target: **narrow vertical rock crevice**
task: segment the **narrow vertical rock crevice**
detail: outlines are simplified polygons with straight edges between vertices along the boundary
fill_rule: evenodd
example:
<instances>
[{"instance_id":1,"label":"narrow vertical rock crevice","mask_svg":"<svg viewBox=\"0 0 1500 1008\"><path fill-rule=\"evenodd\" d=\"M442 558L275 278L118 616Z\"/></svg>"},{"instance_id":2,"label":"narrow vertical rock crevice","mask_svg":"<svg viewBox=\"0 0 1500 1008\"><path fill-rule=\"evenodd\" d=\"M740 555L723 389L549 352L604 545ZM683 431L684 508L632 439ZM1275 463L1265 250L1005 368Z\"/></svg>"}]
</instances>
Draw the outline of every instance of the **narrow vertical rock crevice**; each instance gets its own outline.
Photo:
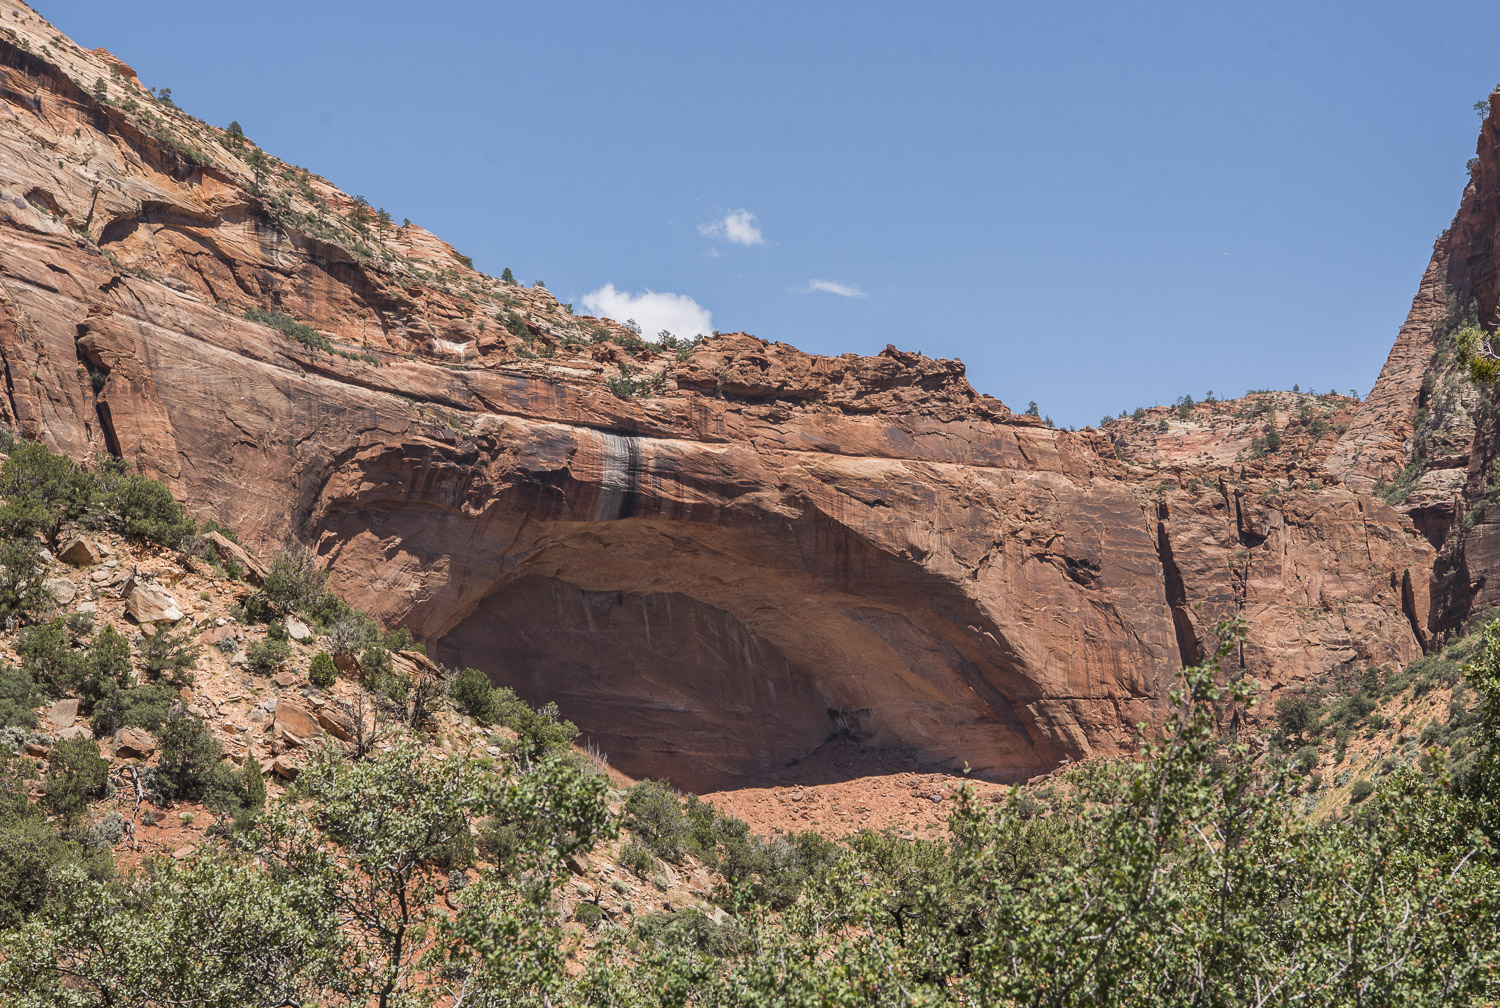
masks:
<instances>
[{"instance_id":1,"label":"narrow vertical rock crevice","mask_svg":"<svg viewBox=\"0 0 1500 1008\"><path fill-rule=\"evenodd\" d=\"M1185 667L1195 665L1202 660L1203 653L1190 610L1184 580L1175 560L1167 527L1169 512L1167 503L1163 500L1157 504L1157 551L1163 574L1164 597L1171 614L1180 664Z\"/></svg>"}]
</instances>

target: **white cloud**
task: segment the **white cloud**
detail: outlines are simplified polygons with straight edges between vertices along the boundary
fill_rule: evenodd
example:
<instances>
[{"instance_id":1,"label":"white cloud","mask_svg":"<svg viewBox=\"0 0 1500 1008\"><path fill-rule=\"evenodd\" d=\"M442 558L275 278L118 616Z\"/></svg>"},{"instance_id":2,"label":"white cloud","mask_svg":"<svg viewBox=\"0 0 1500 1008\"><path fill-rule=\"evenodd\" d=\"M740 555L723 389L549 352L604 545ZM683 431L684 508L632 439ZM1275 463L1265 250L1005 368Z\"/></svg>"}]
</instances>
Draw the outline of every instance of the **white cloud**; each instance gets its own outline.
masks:
<instances>
[{"instance_id":1,"label":"white cloud","mask_svg":"<svg viewBox=\"0 0 1500 1008\"><path fill-rule=\"evenodd\" d=\"M756 215L746 210L741 209L727 214L723 218L699 227L699 233L705 236L722 238L730 242L748 246L765 244L766 240L762 232L755 224Z\"/></svg>"},{"instance_id":2,"label":"white cloud","mask_svg":"<svg viewBox=\"0 0 1500 1008\"><path fill-rule=\"evenodd\" d=\"M643 337L654 340L660 331L666 330L680 337L707 335L713 331L711 313L687 295L647 290L639 294L617 290L611 282L582 296L581 303L588 313L622 322L632 318L640 325Z\"/></svg>"},{"instance_id":3,"label":"white cloud","mask_svg":"<svg viewBox=\"0 0 1500 1008\"><path fill-rule=\"evenodd\" d=\"M856 286L823 279L812 279L800 290L805 293L821 292L834 294L846 298L864 298L868 296L863 290Z\"/></svg>"}]
</instances>

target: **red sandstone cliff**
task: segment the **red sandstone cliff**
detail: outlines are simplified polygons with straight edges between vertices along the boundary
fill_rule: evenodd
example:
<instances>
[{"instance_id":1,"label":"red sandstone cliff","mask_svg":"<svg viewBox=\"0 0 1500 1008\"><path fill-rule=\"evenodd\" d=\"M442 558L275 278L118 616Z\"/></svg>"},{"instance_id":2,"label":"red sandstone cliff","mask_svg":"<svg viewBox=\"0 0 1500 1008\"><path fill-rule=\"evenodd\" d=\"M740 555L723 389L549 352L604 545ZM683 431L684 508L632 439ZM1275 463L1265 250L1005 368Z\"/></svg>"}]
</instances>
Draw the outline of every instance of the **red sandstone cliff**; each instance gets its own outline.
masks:
<instances>
[{"instance_id":1,"label":"red sandstone cliff","mask_svg":"<svg viewBox=\"0 0 1500 1008\"><path fill-rule=\"evenodd\" d=\"M1500 317L1500 273L1494 252L1500 232L1500 93L1493 93L1457 214L1437 241L1411 310L1374 388L1325 464L1325 470L1352 487L1379 495L1410 517L1440 551L1433 573L1433 628L1450 631L1469 617L1500 602L1500 491L1500 437L1493 391L1470 382L1451 337L1462 325L1476 323L1493 332Z\"/></svg>"},{"instance_id":2,"label":"red sandstone cliff","mask_svg":"<svg viewBox=\"0 0 1500 1008\"><path fill-rule=\"evenodd\" d=\"M1249 623L1245 666L1273 686L1303 683L1343 668L1411 660L1427 637L1433 547L1409 518L1369 491L1336 432L1290 431L1294 451L1252 458L1253 426L1205 411L1167 421L1166 437L1051 430L970 389L960 364L889 349L877 357L818 358L738 333L679 350L639 344L615 322L575 317L547 293L486 278L420 227L392 225L321 180L156 100L108 53L83 51L13 0L0 0L0 414L23 432L78 455L110 450L169 483L196 509L269 546L292 534L318 547L345 596L385 620L407 622L446 662L477 665L532 699L554 699L627 770L703 787L766 773L840 734L1005 779L1130 745L1134 725L1159 719L1177 668L1213 646L1213 622L1238 611ZM1394 458L1402 425L1389 409L1349 430ZM273 309L312 328L311 342L241 317L247 309ZM1270 422L1288 426L1298 405L1275 403ZM1389 381L1383 399L1399 402L1410 376ZM1343 403L1318 415L1348 422Z\"/></svg>"}]
</instances>

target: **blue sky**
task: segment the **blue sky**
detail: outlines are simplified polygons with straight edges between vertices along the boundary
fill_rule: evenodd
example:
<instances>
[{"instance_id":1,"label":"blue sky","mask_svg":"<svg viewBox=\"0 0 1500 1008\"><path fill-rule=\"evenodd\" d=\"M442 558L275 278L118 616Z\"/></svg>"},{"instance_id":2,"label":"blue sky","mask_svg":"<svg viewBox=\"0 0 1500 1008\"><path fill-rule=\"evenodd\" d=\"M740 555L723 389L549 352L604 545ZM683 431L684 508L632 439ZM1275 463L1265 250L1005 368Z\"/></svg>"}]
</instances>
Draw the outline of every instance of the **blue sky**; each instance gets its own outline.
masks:
<instances>
[{"instance_id":1,"label":"blue sky","mask_svg":"<svg viewBox=\"0 0 1500 1008\"><path fill-rule=\"evenodd\" d=\"M1407 309L1435 239L1455 211L1480 121L1470 107L1500 80L1500 5L1489 3L842 3L413 3L267 0L251 5L158 0L59 0L38 9L78 43L108 48L195 115L222 125L237 119L260 146L445 237L491 274L509 265L526 284L540 278L566 302L623 305L647 291L676 294L680 327L708 311L714 329L744 330L820 353L877 352L887 344L967 361L972 384L1018 410L1033 399L1060 424L1083 426L1124 408L1261 387L1369 390Z\"/></svg>"}]
</instances>

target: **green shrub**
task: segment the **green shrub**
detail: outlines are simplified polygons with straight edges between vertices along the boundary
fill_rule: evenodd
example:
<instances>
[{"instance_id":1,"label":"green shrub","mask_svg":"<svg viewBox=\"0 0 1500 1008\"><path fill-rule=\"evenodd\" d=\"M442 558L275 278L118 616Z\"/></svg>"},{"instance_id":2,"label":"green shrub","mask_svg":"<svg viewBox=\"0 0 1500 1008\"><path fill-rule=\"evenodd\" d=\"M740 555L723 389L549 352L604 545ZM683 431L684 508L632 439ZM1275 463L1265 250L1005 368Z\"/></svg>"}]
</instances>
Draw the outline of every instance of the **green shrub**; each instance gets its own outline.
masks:
<instances>
[{"instance_id":1,"label":"green shrub","mask_svg":"<svg viewBox=\"0 0 1500 1008\"><path fill-rule=\"evenodd\" d=\"M322 336L310 327L297 321L291 316L277 310L252 307L243 312L244 319L266 325L310 347L327 352L332 351L332 345L327 338Z\"/></svg>"},{"instance_id":2,"label":"green shrub","mask_svg":"<svg viewBox=\"0 0 1500 1008\"><path fill-rule=\"evenodd\" d=\"M278 613L290 613L321 601L321 597L326 591L326 571L311 551L300 547L281 550L271 563L258 596Z\"/></svg>"},{"instance_id":3,"label":"green shrub","mask_svg":"<svg viewBox=\"0 0 1500 1008\"><path fill-rule=\"evenodd\" d=\"M457 709L471 716L481 725L491 725L496 719L495 705L493 695L494 691L489 679L484 673L471 667L467 667L457 674L451 685L451 697Z\"/></svg>"},{"instance_id":4,"label":"green shrub","mask_svg":"<svg viewBox=\"0 0 1500 1008\"><path fill-rule=\"evenodd\" d=\"M372 692L399 703L404 703L409 695L412 683L407 673L396 669L391 653L376 643L362 649L357 657L365 687Z\"/></svg>"},{"instance_id":5,"label":"green shrub","mask_svg":"<svg viewBox=\"0 0 1500 1008\"><path fill-rule=\"evenodd\" d=\"M658 859L647 847L638 840L633 839L622 848L619 855L618 862L622 867L643 879L648 878L650 874L656 871L658 864Z\"/></svg>"},{"instance_id":6,"label":"green shrub","mask_svg":"<svg viewBox=\"0 0 1500 1008\"><path fill-rule=\"evenodd\" d=\"M37 814L0 818L0 934L12 930L35 916L55 898L68 892L70 880L63 868L76 864L95 879L106 879L111 874L112 862L107 850L88 856L78 844L64 839L55 828Z\"/></svg>"},{"instance_id":7,"label":"green shrub","mask_svg":"<svg viewBox=\"0 0 1500 1008\"><path fill-rule=\"evenodd\" d=\"M27 538L0 537L0 622L25 621L51 601L42 586L47 574L37 543Z\"/></svg>"},{"instance_id":8,"label":"green shrub","mask_svg":"<svg viewBox=\"0 0 1500 1008\"><path fill-rule=\"evenodd\" d=\"M312 685L323 690L332 686L337 678L337 668L331 655L321 650L312 659L309 666L309 680Z\"/></svg>"},{"instance_id":9,"label":"green shrub","mask_svg":"<svg viewBox=\"0 0 1500 1008\"><path fill-rule=\"evenodd\" d=\"M393 629L384 634L380 642L383 647L392 652L403 651L413 651L425 655L426 651L425 645L417 642L411 630L404 625Z\"/></svg>"},{"instance_id":10,"label":"green shrub","mask_svg":"<svg viewBox=\"0 0 1500 1008\"><path fill-rule=\"evenodd\" d=\"M716 959L734 956L748 950L748 940L740 926L732 921L719 925L695 907L683 910L655 913L641 919L636 925L636 936L646 945L676 954L679 950L692 949Z\"/></svg>"},{"instance_id":11,"label":"green shrub","mask_svg":"<svg viewBox=\"0 0 1500 1008\"><path fill-rule=\"evenodd\" d=\"M479 826L479 832L476 839L479 850L493 862L503 874L522 847L520 832L515 823L503 823L493 818L482 820Z\"/></svg>"},{"instance_id":12,"label":"green shrub","mask_svg":"<svg viewBox=\"0 0 1500 1008\"><path fill-rule=\"evenodd\" d=\"M84 675L83 656L73 650L73 639L66 621L60 618L26 627L16 636L13 645L22 662L22 667L51 694L60 695L78 687Z\"/></svg>"},{"instance_id":13,"label":"green shrub","mask_svg":"<svg viewBox=\"0 0 1500 1008\"><path fill-rule=\"evenodd\" d=\"M518 753L528 758L538 758L548 753L566 749L579 734L577 727L570 721L563 719L555 702L550 702L539 709L534 709L522 701L508 688L498 688L492 694L496 721L516 732L518 736L516 747Z\"/></svg>"},{"instance_id":14,"label":"green shrub","mask_svg":"<svg viewBox=\"0 0 1500 1008\"><path fill-rule=\"evenodd\" d=\"M1375 709L1376 701L1366 693L1361 692L1354 695L1341 698L1335 705L1331 713L1331 718L1342 725L1350 727L1365 720Z\"/></svg>"},{"instance_id":15,"label":"green shrub","mask_svg":"<svg viewBox=\"0 0 1500 1008\"><path fill-rule=\"evenodd\" d=\"M201 787L205 803L213 812L230 816L230 829L243 833L252 828L259 819L266 805L266 789L262 768L252 753L247 753L245 761L237 771L222 763L214 765L208 772Z\"/></svg>"},{"instance_id":16,"label":"green shrub","mask_svg":"<svg viewBox=\"0 0 1500 1008\"><path fill-rule=\"evenodd\" d=\"M90 800L102 796L108 780L108 762L102 758L98 744L92 739L84 738L62 739L54 745L49 753L44 785L45 803L49 811L70 823L75 821L87 811Z\"/></svg>"},{"instance_id":17,"label":"green shrub","mask_svg":"<svg viewBox=\"0 0 1500 1008\"><path fill-rule=\"evenodd\" d=\"M604 919L604 911L597 903L585 901L578 904L574 909L573 920L589 930L595 930Z\"/></svg>"},{"instance_id":18,"label":"green shrub","mask_svg":"<svg viewBox=\"0 0 1500 1008\"><path fill-rule=\"evenodd\" d=\"M1375 791L1374 785L1367 779L1361 779L1354 782L1351 787L1349 800L1351 804L1356 804L1365 800Z\"/></svg>"},{"instance_id":19,"label":"green shrub","mask_svg":"<svg viewBox=\"0 0 1500 1008\"><path fill-rule=\"evenodd\" d=\"M42 698L33 678L25 669L0 662L0 728L7 727L32 728L35 724L34 708L40 703Z\"/></svg>"},{"instance_id":20,"label":"green shrub","mask_svg":"<svg viewBox=\"0 0 1500 1008\"><path fill-rule=\"evenodd\" d=\"M240 807L242 812L257 815L265 807L267 794L262 769L252 752L248 752L239 774L239 785Z\"/></svg>"},{"instance_id":21,"label":"green shrub","mask_svg":"<svg viewBox=\"0 0 1500 1008\"><path fill-rule=\"evenodd\" d=\"M103 501L109 526L128 538L140 541L156 543L174 549L178 548L185 537L193 535L197 529L182 507L161 483L139 474L128 474L109 481Z\"/></svg>"},{"instance_id":22,"label":"green shrub","mask_svg":"<svg viewBox=\"0 0 1500 1008\"><path fill-rule=\"evenodd\" d=\"M280 670L290 657L291 649L287 642L267 637L251 645L247 651L247 666L251 671L264 675L270 675Z\"/></svg>"},{"instance_id":23,"label":"green shrub","mask_svg":"<svg viewBox=\"0 0 1500 1008\"><path fill-rule=\"evenodd\" d=\"M144 684L131 687L109 689L97 700L92 710L91 725L96 736L109 736L124 727L139 727L155 733L164 722L178 698L176 694L158 685Z\"/></svg>"},{"instance_id":24,"label":"green shrub","mask_svg":"<svg viewBox=\"0 0 1500 1008\"><path fill-rule=\"evenodd\" d=\"M1307 696L1303 695L1280 698L1276 703L1275 711L1278 741L1284 744L1296 744L1307 737L1315 737L1319 732L1319 713L1317 708Z\"/></svg>"},{"instance_id":25,"label":"green shrub","mask_svg":"<svg viewBox=\"0 0 1500 1008\"><path fill-rule=\"evenodd\" d=\"M69 457L54 453L37 442L13 441L9 447L9 456L0 468L0 495L5 502L0 508L0 532L11 537L27 537L40 533L54 544L63 525L84 515L98 498L95 480Z\"/></svg>"},{"instance_id":26,"label":"green shrub","mask_svg":"<svg viewBox=\"0 0 1500 1008\"><path fill-rule=\"evenodd\" d=\"M654 854L670 861L681 859L690 830L677 793L667 782L646 779L633 786L628 792L624 806L624 823Z\"/></svg>"},{"instance_id":27,"label":"green shrub","mask_svg":"<svg viewBox=\"0 0 1500 1008\"><path fill-rule=\"evenodd\" d=\"M201 651L201 646L195 642L190 629L178 631L162 628L147 639L142 652L142 665L149 676L163 678L175 688L191 686L194 681L192 672L196 669Z\"/></svg>"},{"instance_id":28,"label":"green shrub","mask_svg":"<svg viewBox=\"0 0 1500 1008\"><path fill-rule=\"evenodd\" d=\"M764 838L751 833L748 824L734 816L725 815L694 794L683 798L684 813L688 826L687 848L725 879L725 886L718 896L725 901L743 895L755 902L779 909L792 905L812 878L835 860L838 854L837 845L812 832Z\"/></svg>"},{"instance_id":29,"label":"green shrub","mask_svg":"<svg viewBox=\"0 0 1500 1008\"><path fill-rule=\"evenodd\" d=\"M131 648L128 640L111 626L106 625L98 634L82 656L76 687L81 699L83 709L90 712L117 691L128 689L134 685L132 670Z\"/></svg>"},{"instance_id":30,"label":"green shrub","mask_svg":"<svg viewBox=\"0 0 1500 1008\"><path fill-rule=\"evenodd\" d=\"M209 796L205 794L213 784L218 791L233 791L232 781L224 781L224 773L218 773L221 748L211 729L198 717L181 708L173 708L158 731L159 758L153 777L153 789L164 802Z\"/></svg>"}]
</instances>

